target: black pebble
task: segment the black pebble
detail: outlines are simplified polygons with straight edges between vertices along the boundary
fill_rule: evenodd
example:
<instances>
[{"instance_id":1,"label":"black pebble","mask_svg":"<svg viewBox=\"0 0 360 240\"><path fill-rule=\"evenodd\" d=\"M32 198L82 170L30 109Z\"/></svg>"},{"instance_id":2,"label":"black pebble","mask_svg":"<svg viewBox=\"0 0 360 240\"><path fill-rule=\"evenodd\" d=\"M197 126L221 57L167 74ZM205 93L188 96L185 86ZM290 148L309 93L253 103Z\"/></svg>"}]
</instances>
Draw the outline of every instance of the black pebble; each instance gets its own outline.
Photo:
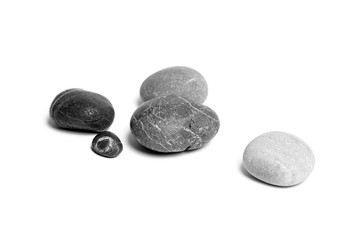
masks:
<instances>
[{"instance_id":1,"label":"black pebble","mask_svg":"<svg viewBox=\"0 0 360 240\"><path fill-rule=\"evenodd\" d=\"M57 95L53 101L50 108L50 116L55 122L57 126L67 129L100 132L108 128L112 124L115 115L113 107L109 100L100 94L75 88L66 90Z\"/></svg>"},{"instance_id":2,"label":"black pebble","mask_svg":"<svg viewBox=\"0 0 360 240\"><path fill-rule=\"evenodd\" d=\"M105 132L98 133L94 138L92 142L92 150L96 153L102 156L106 157L113 158L117 156L122 152L123 148L123 146L120 140L116 135L111 132L107 131L103 131Z\"/></svg>"}]
</instances>

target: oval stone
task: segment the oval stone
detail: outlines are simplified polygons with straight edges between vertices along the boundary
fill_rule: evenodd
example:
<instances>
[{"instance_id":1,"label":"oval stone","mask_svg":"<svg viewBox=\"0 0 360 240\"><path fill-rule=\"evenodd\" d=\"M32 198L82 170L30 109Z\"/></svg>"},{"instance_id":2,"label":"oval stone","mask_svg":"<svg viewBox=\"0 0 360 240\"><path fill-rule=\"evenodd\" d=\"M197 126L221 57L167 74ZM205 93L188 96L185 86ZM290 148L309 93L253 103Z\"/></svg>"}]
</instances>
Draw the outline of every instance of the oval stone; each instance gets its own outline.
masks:
<instances>
[{"instance_id":1,"label":"oval stone","mask_svg":"<svg viewBox=\"0 0 360 240\"><path fill-rule=\"evenodd\" d=\"M203 76L198 72L191 68L178 66L164 69L157 72L148 77L142 84L140 90L140 95L143 101L147 101L151 99L156 97L169 95L174 94L188 99L191 101L196 102L202 104L207 97L208 91L207 83Z\"/></svg>"},{"instance_id":2,"label":"oval stone","mask_svg":"<svg viewBox=\"0 0 360 240\"><path fill-rule=\"evenodd\" d=\"M102 156L110 158L113 158L117 156L122 152L123 148L123 146L119 138L113 133L108 131L103 131L105 132L98 133L94 138L92 142L92 150L96 153Z\"/></svg>"},{"instance_id":3,"label":"oval stone","mask_svg":"<svg viewBox=\"0 0 360 240\"><path fill-rule=\"evenodd\" d=\"M311 173L314 167L315 160L313 152L305 142L296 136L282 132L269 132L259 136L249 143L244 152L243 159L244 166L249 173L256 178L267 183L279 186L290 186L298 184L304 181Z\"/></svg>"},{"instance_id":4,"label":"oval stone","mask_svg":"<svg viewBox=\"0 0 360 240\"><path fill-rule=\"evenodd\" d=\"M96 93L76 88L66 90L57 95L50 106L50 116L59 127L62 128L76 130L81 130L99 132L108 128L112 123L114 119L114 110L112 105L108 99L101 95Z\"/></svg>"},{"instance_id":5,"label":"oval stone","mask_svg":"<svg viewBox=\"0 0 360 240\"><path fill-rule=\"evenodd\" d=\"M134 113L131 118L130 124L131 132L140 144L149 149L159 152L179 152L201 148L205 144L209 142L218 132L220 124L217 114L211 109L205 106L188 100L182 97L175 95L169 95L152 99L142 104Z\"/></svg>"}]
</instances>

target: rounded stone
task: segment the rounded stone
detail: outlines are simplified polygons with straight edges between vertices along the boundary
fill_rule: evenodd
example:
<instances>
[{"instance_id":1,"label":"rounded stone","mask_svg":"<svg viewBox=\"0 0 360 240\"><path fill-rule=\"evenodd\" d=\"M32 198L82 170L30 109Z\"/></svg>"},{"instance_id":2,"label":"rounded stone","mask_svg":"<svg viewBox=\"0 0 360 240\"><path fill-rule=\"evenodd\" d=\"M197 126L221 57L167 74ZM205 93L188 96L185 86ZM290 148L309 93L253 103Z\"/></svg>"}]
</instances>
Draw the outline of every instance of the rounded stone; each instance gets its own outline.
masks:
<instances>
[{"instance_id":1,"label":"rounded stone","mask_svg":"<svg viewBox=\"0 0 360 240\"><path fill-rule=\"evenodd\" d=\"M103 131L105 132L98 133L94 138L92 142L92 150L96 153L102 156L110 158L113 158L117 156L122 152L123 148L123 146L119 138L113 133L108 131Z\"/></svg>"},{"instance_id":2,"label":"rounded stone","mask_svg":"<svg viewBox=\"0 0 360 240\"><path fill-rule=\"evenodd\" d=\"M179 152L201 148L205 144L209 142L218 132L220 124L217 114L211 109L205 106L188 100L182 97L175 95L169 95L152 99L142 104L132 115L130 123L131 132L140 144L147 148L155 151L168 153L173 152Z\"/></svg>"},{"instance_id":3,"label":"rounded stone","mask_svg":"<svg viewBox=\"0 0 360 240\"><path fill-rule=\"evenodd\" d=\"M302 140L294 135L282 132L269 132L259 136L249 143L244 152L243 159L244 166L251 175L260 180L273 185L282 186L289 186L296 185L304 181L311 173L314 167L315 160L314 155L310 147Z\"/></svg>"},{"instance_id":4,"label":"rounded stone","mask_svg":"<svg viewBox=\"0 0 360 240\"><path fill-rule=\"evenodd\" d=\"M188 99L188 100L202 104L206 100L208 92L207 82L201 74L195 70L191 68L187 67L178 66L164 69L157 72L148 77L142 84L140 90L140 95L143 101L147 101L151 99L156 97L169 95L174 94Z\"/></svg>"},{"instance_id":5,"label":"rounded stone","mask_svg":"<svg viewBox=\"0 0 360 240\"><path fill-rule=\"evenodd\" d=\"M109 128L113 121L115 113L112 105L108 99L101 95L96 93L75 88L64 91L57 95L50 106L50 116L59 127L67 129L99 132Z\"/></svg>"}]
</instances>

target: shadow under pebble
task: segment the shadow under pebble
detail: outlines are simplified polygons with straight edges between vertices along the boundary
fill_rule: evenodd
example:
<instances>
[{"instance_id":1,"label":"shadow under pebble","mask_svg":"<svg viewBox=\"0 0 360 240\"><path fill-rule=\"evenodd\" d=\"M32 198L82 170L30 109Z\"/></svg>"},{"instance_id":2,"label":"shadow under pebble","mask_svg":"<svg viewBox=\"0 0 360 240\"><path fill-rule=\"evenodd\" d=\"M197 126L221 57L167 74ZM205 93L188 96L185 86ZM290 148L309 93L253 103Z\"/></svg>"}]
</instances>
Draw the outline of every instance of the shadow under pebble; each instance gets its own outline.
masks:
<instances>
[{"instance_id":1,"label":"shadow under pebble","mask_svg":"<svg viewBox=\"0 0 360 240\"><path fill-rule=\"evenodd\" d=\"M127 144L138 151L144 154L151 155L158 157L165 157L170 155L174 155L174 153L164 153L153 151L144 147L140 144L138 143L134 137L131 132L128 132L126 139Z\"/></svg>"},{"instance_id":2,"label":"shadow under pebble","mask_svg":"<svg viewBox=\"0 0 360 240\"><path fill-rule=\"evenodd\" d=\"M144 101L139 97L137 100L137 102L136 102L139 107L143 102L144 104Z\"/></svg>"},{"instance_id":3,"label":"shadow under pebble","mask_svg":"<svg viewBox=\"0 0 360 240\"><path fill-rule=\"evenodd\" d=\"M253 181L254 181L260 184L266 185L270 187L279 188L291 188L296 186L298 185L288 186L279 186L275 185L265 182L262 181L256 178L249 173L246 169L242 161L240 167L240 172L245 176Z\"/></svg>"},{"instance_id":4,"label":"shadow under pebble","mask_svg":"<svg viewBox=\"0 0 360 240\"><path fill-rule=\"evenodd\" d=\"M126 139L126 143L134 149L143 154L150 155L161 158L172 157L177 157L184 154L188 154L195 151L200 151L204 148L207 146L201 147L203 148L188 151L178 152L174 152L166 153L154 151L142 146L140 143L138 143L134 136L133 136L131 132L128 132Z\"/></svg>"}]
</instances>

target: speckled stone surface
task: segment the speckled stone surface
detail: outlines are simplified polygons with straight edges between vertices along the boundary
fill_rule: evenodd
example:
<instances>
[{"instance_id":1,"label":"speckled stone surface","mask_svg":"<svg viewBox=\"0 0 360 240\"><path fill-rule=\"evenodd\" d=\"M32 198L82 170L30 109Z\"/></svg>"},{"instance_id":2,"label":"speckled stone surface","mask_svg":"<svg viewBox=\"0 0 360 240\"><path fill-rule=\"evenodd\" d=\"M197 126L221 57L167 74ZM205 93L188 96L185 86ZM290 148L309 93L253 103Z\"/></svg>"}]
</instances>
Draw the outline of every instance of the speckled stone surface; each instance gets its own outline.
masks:
<instances>
[{"instance_id":1,"label":"speckled stone surface","mask_svg":"<svg viewBox=\"0 0 360 240\"><path fill-rule=\"evenodd\" d=\"M122 152L123 148L123 146L119 138L113 133L109 131L103 131L105 132L98 133L94 138L92 142L92 150L96 153L102 156L110 158L113 158L117 156Z\"/></svg>"},{"instance_id":2,"label":"speckled stone surface","mask_svg":"<svg viewBox=\"0 0 360 240\"><path fill-rule=\"evenodd\" d=\"M140 144L149 149L160 152L179 152L201 148L205 144L209 142L218 132L220 124L217 114L211 109L205 106L188 100L182 97L175 95L166 96L155 98L144 103L136 110L131 118L130 124L131 132Z\"/></svg>"},{"instance_id":3,"label":"speckled stone surface","mask_svg":"<svg viewBox=\"0 0 360 240\"><path fill-rule=\"evenodd\" d=\"M202 104L205 100L207 98L208 92L207 82L201 74L192 68L178 66L164 69L157 72L148 77L143 83L140 89L140 95L142 100L146 101L156 97L169 95L172 94L178 95L188 99L191 101L196 102Z\"/></svg>"},{"instance_id":4,"label":"speckled stone surface","mask_svg":"<svg viewBox=\"0 0 360 240\"><path fill-rule=\"evenodd\" d=\"M298 184L304 181L311 173L314 167L315 160L313 152L305 142L294 135L282 132L270 132L259 136L249 143L245 150L243 157L244 166L251 175L267 183L279 186L290 186Z\"/></svg>"},{"instance_id":5,"label":"speckled stone surface","mask_svg":"<svg viewBox=\"0 0 360 240\"><path fill-rule=\"evenodd\" d=\"M100 94L76 88L66 90L57 95L50 106L50 116L59 127L74 130L82 130L98 132L105 130L111 125L114 119L114 110L109 100Z\"/></svg>"}]
</instances>

